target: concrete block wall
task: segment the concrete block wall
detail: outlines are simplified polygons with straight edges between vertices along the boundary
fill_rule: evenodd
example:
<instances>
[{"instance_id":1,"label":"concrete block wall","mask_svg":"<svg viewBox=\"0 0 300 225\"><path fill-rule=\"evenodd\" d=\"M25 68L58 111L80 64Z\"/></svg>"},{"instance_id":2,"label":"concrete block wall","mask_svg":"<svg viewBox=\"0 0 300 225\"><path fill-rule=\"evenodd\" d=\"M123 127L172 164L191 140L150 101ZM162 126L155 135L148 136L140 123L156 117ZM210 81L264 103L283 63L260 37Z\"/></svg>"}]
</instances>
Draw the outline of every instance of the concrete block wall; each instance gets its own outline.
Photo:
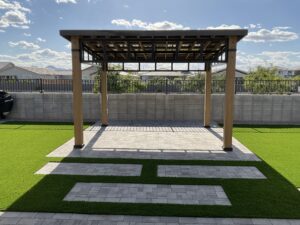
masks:
<instances>
[{"instance_id":1,"label":"concrete block wall","mask_svg":"<svg viewBox=\"0 0 300 225\"><path fill-rule=\"evenodd\" d=\"M16 120L41 121L72 121L73 117L72 110L72 93L26 93L28 92L20 93L11 93L15 99L13 109L11 113L8 117L8 119ZM84 116L85 120L90 121L94 121L95 119L100 117L100 101L99 95L95 94L83 94L83 108Z\"/></svg>"},{"instance_id":2,"label":"concrete block wall","mask_svg":"<svg viewBox=\"0 0 300 225\"><path fill-rule=\"evenodd\" d=\"M112 120L173 120L188 121L193 120L203 122L203 112L204 96L197 94L108 94L109 118ZM245 95L235 95L234 119L235 123L254 124L300 124L300 95ZM8 118L13 120L48 121L72 121L72 93L12 93L15 99L14 109ZM100 94L83 94L83 109L85 121L98 121L101 115L100 108ZM224 110L224 94L214 94L212 97L212 119L213 121L222 123Z\"/></svg>"},{"instance_id":3,"label":"concrete block wall","mask_svg":"<svg viewBox=\"0 0 300 225\"><path fill-rule=\"evenodd\" d=\"M110 119L117 120L202 120L203 114L203 104L200 103L203 102L203 95L194 95L172 94L169 95L163 94L112 94L109 97L109 115Z\"/></svg>"},{"instance_id":4,"label":"concrete block wall","mask_svg":"<svg viewBox=\"0 0 300 225\"><path fill-rule=\"evenodd\" d=\"M236 123L241 123L264 124L300 124L300 95L240 95L236 95L235 100L235 113L234 117Z\"/></svg>"}]
</instances>

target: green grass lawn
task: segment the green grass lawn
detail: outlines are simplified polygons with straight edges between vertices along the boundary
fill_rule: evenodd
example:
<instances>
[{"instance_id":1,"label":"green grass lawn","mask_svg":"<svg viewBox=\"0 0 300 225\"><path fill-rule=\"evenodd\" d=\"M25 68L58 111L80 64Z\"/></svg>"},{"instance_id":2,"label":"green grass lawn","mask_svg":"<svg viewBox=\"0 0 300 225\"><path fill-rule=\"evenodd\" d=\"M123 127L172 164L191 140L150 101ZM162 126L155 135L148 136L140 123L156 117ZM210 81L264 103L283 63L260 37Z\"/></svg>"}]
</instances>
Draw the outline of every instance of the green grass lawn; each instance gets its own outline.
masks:
<instances>
[{"instance_id":1,"label":"green grass lawn","mask_svg":"<svg viewBox=\"0 0 300 225\"><path fill-rule=\"evenodd\" d=\"M234 136L245 145L290 181L297 187L300 187L300 126L252 126L246 125L248 126L239 126L234 128Z\"/></svg>"},{"instance_id":2,"label":"green grass lawn","mask_svg":"<svg viewBox=\"0 0 300 225\"><path fill-rule=\"evenodd\" d=\"M213 161L182 161L111 159L87 159L71 158L65 159L44 157L51 151L72 137L73 130L71 125L63 124L25 124L11 123L9 124L0 124L0 153L1 157L0 170L0 210L19 211L64 212L108 214L126 214L149 215L180 216L251 217L294 218L300 218L300 194L293 185L269 165L263 162L235 162ZM77 182L116 182L139 183L174 184L199 184L222 185L233 206L191 206L185 205L106 203L72 202L61 201ZM267 176L268 180L216 179L165 178L156 177L156 172L158 164L182 164L205 165L240 165L255 166ZM37 171L49 161L120 163L137 163L143 165L142 175L138 177L80 176L52 175L33 175ZM243 128L235 129L235 135L244 143L242 132Z\"/></svg>"}]
</instances>

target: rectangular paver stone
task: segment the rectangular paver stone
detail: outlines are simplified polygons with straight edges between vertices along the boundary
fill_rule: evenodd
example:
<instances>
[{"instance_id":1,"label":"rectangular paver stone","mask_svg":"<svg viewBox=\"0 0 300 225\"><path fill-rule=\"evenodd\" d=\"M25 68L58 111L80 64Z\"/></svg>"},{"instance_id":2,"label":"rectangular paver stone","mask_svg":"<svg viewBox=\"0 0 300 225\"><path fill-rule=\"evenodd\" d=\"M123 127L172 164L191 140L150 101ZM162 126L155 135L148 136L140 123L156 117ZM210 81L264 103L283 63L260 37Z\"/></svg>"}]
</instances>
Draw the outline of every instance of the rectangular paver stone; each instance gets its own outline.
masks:
<instances>
[{"instance_id":1,"label":"rectangular paver stone","mask_svg":"<svg viewBox=\"0 0 300 225\"><path fill-rule=\"evenodd\" d=\"M142 165L136 164L111 164L89 163L59 163L51 162L48 163L38 171L37 170L36 174L50 174L71 175L100 176L141 176Z\"/></svg>"},{"instance_id":2,"label":"rectangular paver stone","mask_svg":"<svg viewBox=\"0 0 300 225\"><path fill-rule=\"evenodd\" d=\"M199 166L185 165L159 165L157 175L160 177L176 177L205 178L212 178L235 179L267 179L256 167L242 166L209 166L203 165Z\"/></svg>"},{"instance_id":3,"label":"rectangular paver stone","mask_svg":"<svg viewBox=\"0 0 300 225\"><path fill-rule=\"evenodd\" d=\"M77 183L63 200L68 201L102 202L133 203L150 203L175 204L198 205L231 205L230 202L221 186L205 185L177 185L137 184L115 183Z\"/></svg>"}]
</instances>

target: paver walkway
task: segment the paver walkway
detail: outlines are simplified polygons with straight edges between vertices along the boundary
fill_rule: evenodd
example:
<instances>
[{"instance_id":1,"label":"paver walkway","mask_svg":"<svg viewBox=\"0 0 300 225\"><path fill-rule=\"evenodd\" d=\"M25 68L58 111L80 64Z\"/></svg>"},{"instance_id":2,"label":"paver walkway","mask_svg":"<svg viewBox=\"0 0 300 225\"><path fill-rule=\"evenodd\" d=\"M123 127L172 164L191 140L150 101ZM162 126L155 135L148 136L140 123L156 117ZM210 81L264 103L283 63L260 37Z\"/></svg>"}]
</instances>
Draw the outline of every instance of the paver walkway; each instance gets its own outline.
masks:
<instances>
[{"instance_id":1,"label":"paver walkway","mask_svg":"<svg viewBox=\"0 0 300 225\"><path fill-rule=\"evenodd\" d=\"M205 166L175 165L159 165L157 175L160 177L176 177L205 178L216 178L237 179L235 178L244 179L267 179L256 167L240 166Z\"/></svg>"},{"instance_id":2,"label":"paver walkway","mask_svg":"<svg viewBox=\"0 0 300 225\"><path fill-rule=\"evenodd\" d=\"M251 151L235 139L233 139L233 152L224 152L222 148L223 143L222 140L223 133L221 128L216 128L206 129L198 124L189 124L183 125L176 122L169 122L170 124L160 125L155 124L152 126L148 124L135 124L111 125L105 128L96 124L84 131L85 146L81 149L73 149L74 139L70 140L49 154L48 157L78 157L101 158L124 158L147 159L168 159L191 160L228 160L251 161L261 161Z\"/></svg>"},{"instance_id":3,"label":"paver walkway","mask_svg":"<svg viewBox=\"0 0 300 225\"><path fill-rule=\"evenodd\" d=\"M147 184L136 184L114 183L77 183L67 195L64 199L66 201L77 201L100 202L137 203L156 203L175 204L198 205L231 205L230 202L221 186L201 185L169 185Z\"/></svg>"},{"instance_id":4,"label":"paver walkway","mask_svg":"<svg viewBox=\"0 0 300 225\"><path fill-rule=\"evenodd\" d=\"M241 224L250 225L300 225L300 220L276 219L252 219L230 218L208 218L186 217L174 217L142 216L107 215L93 215L75 214L51 213L7 212L0 212L0 224L34 225L46 225L50 224L69 225L130 225L187 225L195 224L200 225L243 225Z\"/></svg>"},{"instance_id":5,"label":"paver walkway","mask_svg":"<svg viewBox=\"0 0 300 225\"><path fill-rule=\"evenodd\" d=\"M79 175L94 176L98 175L109 176L141 176L142 165L134 164L110 164L88 163L59 163L51 162L48 163L38 171L37 170L36 174L50 174L73 175Z\"/></svg>"}]
</instances>

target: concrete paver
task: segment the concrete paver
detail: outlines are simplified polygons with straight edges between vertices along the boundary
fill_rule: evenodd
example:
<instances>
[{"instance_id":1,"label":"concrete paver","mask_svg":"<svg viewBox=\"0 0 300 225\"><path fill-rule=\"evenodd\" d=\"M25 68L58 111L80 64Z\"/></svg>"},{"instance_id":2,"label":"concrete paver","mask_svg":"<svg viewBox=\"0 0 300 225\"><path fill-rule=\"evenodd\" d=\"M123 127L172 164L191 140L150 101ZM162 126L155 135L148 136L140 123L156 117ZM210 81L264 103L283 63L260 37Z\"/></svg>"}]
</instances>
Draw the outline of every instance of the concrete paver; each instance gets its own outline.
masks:
<instances>
[{"instance_id":1,"label":"concrete paver","mask_svg":"<svg viewBox=\"0 0 300 225\"><path fill-rule=\"evenodd\" d=\"M175 204L196 205L231 205L230 202L221 186L205 185L172 185L150 184L137 184L115 183L77 183L66 196L63 200L68 201L75 201L98 202L137 203Z\"/></svg>"},{"instance_id":2,"label":"concrete paver","mask_svg":"<svg viewBox=\"0 0 300 225\"><path fill-rule=\"evenodd\" d=\"M256 167L242 166L209 166L203 165L199 166L189 165L159 165L157 175L160 177L174 177L178 178L183 177L188 178L186 177L193 178L215 178L236 179L267 179Z\"/></svg>"},{"instance_id":3,"label":"concrete paver","mask_svg":"<svg viewBox=\"0 0 300 225\"><path fill-rule=\"evenodd\" d=\"M174 122L169 122L169 124L161 125L154 124L153 126L147 123L143 125L143 123L135 125L134 124L128 125L124 124L112 125L104 128L97 124L88 128L84 133L85 146L81 149L73 149L74 139L70 140L50 153L47 157L73 157L96 158L123 158L146 159L163 159L196 160L219 160L242 161L260 161L260 159L242 144L233 138L233 152L224 152L222 148L223 143L222 140L222 128L215 128L207 129L197 124L189 124L185 125Z\"/></svg>"},{"instance_id":4,"label":"concrete paver","mask_svg":"<svg viewBox=\"0 0 300 225\"><path fill-rule=\"evenodd\" d=\"M294 219L268 219L264 218L260 219L242 218L212 218L190 217L170 217L148 216L137 216L115 215L95 215L81 214L59 213L38 213L16 212L0 212L0 224L9 224L26 225L30 224L41 225L51 224L68 225L76 225L80 224L97 225L103 224L112 225L139 225L143 224L152 225L189 225L193 224L204 225L239 225L243 224L252 225L285 225L283 224L292 225L300 225L300 220Z\"/></svg>"},{"instance_id":5,"label":"concrete paver","mask_svg":"<svg viewBox=\"0 0 300 225\"><path fill-rule=\"evenodd\" d=\"M46 165L36 172L36 174L51 174L72 175L76 175L97 176L97 175L104 176L141 176L142 165L134 164L111 164L89 163L60 163L50 162L46 164Z\"/></svg>"}]
</instances>

